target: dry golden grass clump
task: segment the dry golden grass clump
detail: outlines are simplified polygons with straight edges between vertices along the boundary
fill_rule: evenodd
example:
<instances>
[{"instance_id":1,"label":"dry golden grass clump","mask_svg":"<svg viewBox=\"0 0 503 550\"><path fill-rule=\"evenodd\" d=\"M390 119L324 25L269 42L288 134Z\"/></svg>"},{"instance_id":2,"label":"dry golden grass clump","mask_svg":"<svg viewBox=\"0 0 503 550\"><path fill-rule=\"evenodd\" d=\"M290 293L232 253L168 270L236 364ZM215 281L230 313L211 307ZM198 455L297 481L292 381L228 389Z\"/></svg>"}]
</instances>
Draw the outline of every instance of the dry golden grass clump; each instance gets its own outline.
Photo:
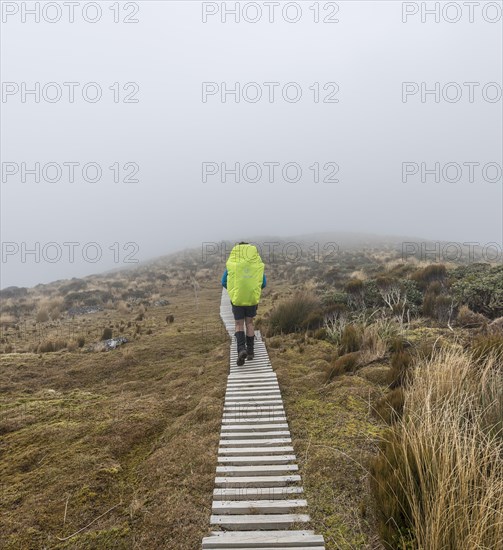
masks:
<instances>
[{"instance_id":1,"label":"dry golden grass clump","mask_svg":"<svg viewBox=\"0 0 503 550\"><path fill-rule=\"evenodd\" d=\"M380 533L387 548L428 549L500 549L503 536L503 365L496 354L488 355L483 363L476 363L471 353L457 349L438 349L430 359L420 362L410 375L410 380L403 397L403 415L390 430L372 467L372 485L380 521Z\"/></svg>"}]
</instances>

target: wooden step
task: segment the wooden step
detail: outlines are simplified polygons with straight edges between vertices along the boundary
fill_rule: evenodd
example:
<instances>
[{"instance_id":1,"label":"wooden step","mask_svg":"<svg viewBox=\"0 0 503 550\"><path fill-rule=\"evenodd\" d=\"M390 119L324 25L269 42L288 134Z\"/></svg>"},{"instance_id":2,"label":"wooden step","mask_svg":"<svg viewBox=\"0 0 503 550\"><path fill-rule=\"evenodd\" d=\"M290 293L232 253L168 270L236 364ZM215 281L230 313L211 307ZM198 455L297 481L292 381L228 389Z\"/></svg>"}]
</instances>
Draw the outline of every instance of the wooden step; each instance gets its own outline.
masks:
<instances>
[{"instance_id":1,"label":"wooden step","mask_svg":"<svg viewBox=\"0 0 503 550\"><path fill-rule=\"evenodd\" d=\"M239 477L258 475L256 476L273 475L284 475L299 471L298 470L298 464L282 464L280 465L258 465L236 466L217 466L216 471L217 475L224 476L241 476Z\"/></svg>"},{"instance_id":2,"label":"wooden step","mask_svg":"<svg viewBox=\"0 0 503 550\"><path fill-rule=\"evenodd\" d=\"M286 422L285 411L275 411L277 412L259 413L240 413L240 412L224 414L222 417L222 422L233 422L237 424L241 422L251 422L255 421L260 422Z\"/></svg>"},{"instance_id":3,"label":"wooden step","mask_svg":"<svg viewBox=\"0 0 503 550\"><path fill-rule=\"evenodd\" d=\"M288 430L288 423L277 423L265 422L265 423L229 424L223 424L221 429L221 433L227 433L235 431L241 432L252 431L263 431Z\"/></svg>"},{"instance_id":4,"label":"wooden step","mask_svg":"<svg viewBox=\"0 0 503 550\"><path fill-rule=\"evenodd\" d=\"M239 365L235 364L235 365L229 367L229 373L252 373L256 371L266 371L273 372L272 366L269 361L257 362L253 361L253 363L249 363L244 365ZM237 362L237 356L231 359L232 364L234 358Z\"/></svg>"},{"instance_id":5,"label":"wooden step","mask_svg":"<svg viewBox=\"0 0 503 550\"><path fill-rule=\"evenodd\" d=\"M286 423L286 416L278 414L276 416L270 415L255 415L247 417L235 415L224 416L222 420L222 427L233 424L238 425L243 424L247 425L257 423L255 424L270 423L268 424Z\"/></svg>"},{"instance_id":6,"label":"wooden step","mask_svg":"<svg viewBox=\"0 0 503 550\"><path fill-rule=\"evenodd\" d=\"M279 386L273 387L275 386L270 386L263 388L230 388L226 390L225 395L247 395L251 393L255 393L258 395L263 394L268 395L272 393L276 393L280 396Z\"/></svg>"},{"instance_id":7,"label":"wooden step","mask_svg":"<svg viewBox=\"0 0 503 550\"><path fill-rule=\"evenodd\" d=\"M246 390L255 389L253 390L262 389L279 389L279 385L277 381L267 383L267 382L258 383L260 382L250 383L245 383L227 384L226 390L233 390L248 389Z\"/></svg>"},{"instance_id":8,"label":"wooden step","mask_svg":"<svg viewBox=\"0 0 503 550\"><path fill-rule=\"evenodd\" d=\"M226 399L224 401L224 407L228 407L232 406L235 407L253 405L262 405L266 406L273 405L283 405L283 402L281 396L277 397L270 397L264 398L252 396L244 396L240 399L231 398L230 400Z\"/></svg>"},{"instance_id":9,"label":"wooden step","mask_svg":"<svg viewBox=\"0 0 503 550\"><path fill-rule=\"evenodd\" d=\"M268 381L270 379L277 382L277 378L275 373L271 367L263 366L258 367L254 367L253 369L247 369L245 372L242 367L236 367L236 369L230 369L228 377L228 383L234 380L234 378L246 376L260 378L264 381Z\"/></svg>"},{"instance_id":10,"label":"wooden step","mask_svg":"<svg viewBox=\"0 0 503 550\"><path fill-rule=\"evenodd\" d=\"M233 381L277 381L277 375L273 372L262 375L258 375L250 373L251 374L240 373L242 374L229 374L228 378L228 382Z\"/></svg>"},{"instance_id":11,"label":"wooden step","mask_svg":"<svg viewBox=\"0 0 503 550\"><path fill-rule=\"evenodd\" d=\"M316 549L320 550L324 548L323 536L316 535L310 530L298 530L284 531L272 530L264 532L256 531L212 532L210 536L204 538L202 544L202 550L240 549L244 550L253 549L260 549L265 550L282 548L286 549L293 548L297 550L310 549Z\"/></svg>"},{"instance_id":12,"label":"wooden step","mask_svg":"<svg viewBox=\"0 0 503 550\"><path fill-rule=\"evenodd\" d=\"M290 433L288 429L283 430L271 431L243 431L239 432L227 431L221 431L220 436L221 440L225 439L229 440L237 440L242 439L246 440L275 438L290 437Z\"/></svg>"},{"instance_id":13,"label":"wooden step","mask_svg":"<svg viewBox=\"0 0 503 550\"><path fill-rule=\"evenodd\" d=\"M286 514L298 511L299 508L305 508L308 502L304 499L285 499L272 501L268 500L240 500L236 501L230 500L219 500L213 501L212 510L212 514Z\"/></svg>"},{"instance_id":14,"label":"wooden step","mask_svg":"<svg viewBox=\"0 0 503 550\"><path fill-rule=\"evenodd\" d=\"M212 514L210 518L210 524L219 526L226 529L233 530L272 529L270 530L282 529L286 529L298 523L310 522L310 518L308 514L274 514L226 515L214 515Z\"/></svg>"},{"instance_id":15,"label":"wooden step","mask_svg":"<svg viewBox=\"0 0 503 550\"><path fill-rule=\"evenodd\" d=\"M219 455L226 455L235 456L242 455L246 456L272 454L284 454L293 453L294 450L292 446L270 446L268 447L219 447L218 452Z\"/></svg>"},{"instance_id":16,"label":"wooden step","mask_svg":"<svg viewBox=\"0 0 503 550\"><path fill-rule=\"evenodd\" d=\"M220 448L227 447L246 447L252 444L254 445L254 448L265 450L270 446L278 446L291 443L291 437L280 437L276 438L272 437L270 438L257 438L252 440L246 439L234 439L230 440L228 439L220 440Z\"/></svg>"},{"instance_id":17,"label":"wooden step","mask_svg":"<svg viewBox=\"0 0 503 550\"><path fill-rule=\"evenodd\" d=\"M270 370L269 374L274 375L276 374L270 362L265 362L261 364L255 364L249 363L247 366L246 364L238 366L238 365L233 363L233 359L232 358L229 367L229 375L245 375L250 374L250 371L257 368L266 368Z\"/></svg>"},{"instance_id":18,"label":"wooden step","mask_svg":"<svg viewBox=\"0 0 503 550\"><path fill-rule=\"evenodd\" d=\"M218 456L218 463L224 465L254 465L265 464L269 465L274 464L286 464L296 461L296 456L293 454L286 454L281 455L259 455L237 456Z\"/></svg>"},{"instance_id":19,"label":"wooden step","mask_svg":"<svg viewBox=\"0 0 503 550\"><path fill-rule=\"evenodd\" d=\"M265 414L253 414L231 413L222 417L222 424L233 423L237 424L244 423L253 423L255 422L260 423L265 422L274 423L283 422L281 423L287 422L284 412L277 411L276 414L267 413Z\"/></svg>"},{"instance_id":20,"label":"wooden step","mask_svg":"<svg viewBox=\"0 0 503 550\"><path fill-rule=\"evenodd\" d=\"M239 402L234 402L229 405L225 405L223 410L223 414L250 413L248 414L267 413L276 414L279 412L284 412L284 408L282 404L270 404L267 400L265 404L258 404L254 402L250 405L243 405Z\"/></svg>"},{"instance_id":21,"label":"wooden step","mask_svg":"<svg viewBox=\"0 0 503 550\"><path fill-rule=\"evenodd\" d=\"M231 403L236 403L236 402L253 400L260 401L260 400L264 401L281 400L281 396L279 392L276 392L271 394L256 393L242 394L226 394L224 404Z\"/></svg>"},{"instance_id":22,"label":"wooden step","mask_svg":"<svg viewBox=\"0 0 503 550\"><path fill-rule=\"evenodd\" d=\"M252 476L217 476L215 479L215 487L220 488L231 488L254 487L286 487L301 481L300 475L296 474L292 475L274 475Z\"/></svg>"},{"instance_id":23,"label":"wooden step","mask_svg":"<svg viewBox=\"0 0 503 550\"><path fill-rule=\"evenodd\" d=\"M284 408L278 405L275 409L271 408L263 407L257 407L247 410L241 407L229 408L225 408L223 412L223 417L233 417L248 418L255 417L278 416L284 416L285 414Z\"/></svg>"},{"instance_id":24,"label":"wooden step","mask_svg":"<svg viewBox=\"0 0 503 550\"><path fill-rule=\"evenodd\" d=\"M248 372L253 371L259 369L268 369L272 371L272 363L268 360L259 360L259 359L246 362L244 365L237 365L238 356L236 355L231 358L231 365L228 369L232 372ZM237 364L233 364L235 359Z\"/></svg>"},{"instance_id":25,"label":"wooden step","mask_svg":"<svg viewBox=\"0 0 503 550\"><path fill-rule=\"evenodd\" d=\"M270 500L274 500L294 497L303 494L303 487L289 486L291 487L254 487L232 488L224 488L214 489L213 494L213 500L257 500L261 499Z\"/></svg>"}]
</instances>

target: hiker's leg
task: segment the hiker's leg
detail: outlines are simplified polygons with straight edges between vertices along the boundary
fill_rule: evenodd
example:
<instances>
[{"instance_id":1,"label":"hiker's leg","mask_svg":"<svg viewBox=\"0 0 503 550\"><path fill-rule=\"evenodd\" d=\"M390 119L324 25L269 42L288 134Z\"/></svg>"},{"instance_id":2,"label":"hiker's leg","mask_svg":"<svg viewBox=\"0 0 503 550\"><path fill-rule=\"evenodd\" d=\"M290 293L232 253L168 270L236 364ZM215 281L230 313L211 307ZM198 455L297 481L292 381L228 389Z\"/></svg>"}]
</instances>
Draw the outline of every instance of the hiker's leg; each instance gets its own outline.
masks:
<instances>
[{"instance_id":1,"label":"hiker's leg","mask_svg":"<svg viewBox=\"0 0 503 550\"><path fill-rule=\"evenodd\" d=\"M253 317L245 317L246 331L246 343L248 360L252 360L254 357L254 332Z\"/></svg>"},{"instance_id":2,"label":"hiker's leg","mask_svg":"<svg viewBox=\"0 0 503 550\"><path fill-rule=\"evenodd\" d=\"M254 336L254 329L253 318L251 317L245 317L244 321L246 325L246 335L249 336Z\"/></svg>"},{"instance_id":3,"label":"hiker's leg","mask_svg":"<svg viewBox=\"0 0 503 550\"><path fill-rule=\"evenodd\" d=\"M235 321L235 333L237 349L238 357L237 361L237 365L243 365L245 360L247 356L246 348L245 327L245 321L244 308L239 306L232 305L233 312Z\"/></svg>"}]
</instances>

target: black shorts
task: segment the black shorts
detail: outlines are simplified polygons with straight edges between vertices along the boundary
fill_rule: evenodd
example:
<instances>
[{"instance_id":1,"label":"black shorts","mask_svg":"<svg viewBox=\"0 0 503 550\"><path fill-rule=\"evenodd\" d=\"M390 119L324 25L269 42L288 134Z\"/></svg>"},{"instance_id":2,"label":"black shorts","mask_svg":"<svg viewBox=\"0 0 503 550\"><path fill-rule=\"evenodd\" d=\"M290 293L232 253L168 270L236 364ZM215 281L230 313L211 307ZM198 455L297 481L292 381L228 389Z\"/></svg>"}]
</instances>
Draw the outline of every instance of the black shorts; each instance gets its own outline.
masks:
<instances>
[{"instance_id":1,"label":"black shorts","mask_svg":"<svg viewBox=\"0 0 503 550\"><path fill-rule=\"evenodd\" d=\"M241 320L247 317L251 317L251 318L255 317L257 313L257 309L258 305L248 306L234 306L231 301L233 315L235 320Z\"/></svg>"}]
</instances>

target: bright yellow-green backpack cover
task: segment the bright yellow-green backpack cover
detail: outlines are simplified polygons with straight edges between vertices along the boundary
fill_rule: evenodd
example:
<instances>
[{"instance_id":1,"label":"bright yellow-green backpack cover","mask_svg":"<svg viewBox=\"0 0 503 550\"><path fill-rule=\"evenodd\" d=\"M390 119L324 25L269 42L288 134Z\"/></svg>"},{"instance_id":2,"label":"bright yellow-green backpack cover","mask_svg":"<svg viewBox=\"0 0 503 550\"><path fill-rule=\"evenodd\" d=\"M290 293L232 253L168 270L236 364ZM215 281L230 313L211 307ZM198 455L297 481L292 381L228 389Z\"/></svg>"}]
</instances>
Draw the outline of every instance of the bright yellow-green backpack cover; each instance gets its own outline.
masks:
<instances>
[{"instance_id":1,"label":"bright yellow-green backpack cover","mask_svg":"<svg viewBox=\"0 0 503 550\"><path fill-rule=\"evenodd\" d=\"M258 305L261 294L264 270L264 264L261 259L256 246L248 244L241 244L234 246L226 263L227 273L227 290L232 304L239 306L247 306Z\"/></svg>"}]
</instances>

